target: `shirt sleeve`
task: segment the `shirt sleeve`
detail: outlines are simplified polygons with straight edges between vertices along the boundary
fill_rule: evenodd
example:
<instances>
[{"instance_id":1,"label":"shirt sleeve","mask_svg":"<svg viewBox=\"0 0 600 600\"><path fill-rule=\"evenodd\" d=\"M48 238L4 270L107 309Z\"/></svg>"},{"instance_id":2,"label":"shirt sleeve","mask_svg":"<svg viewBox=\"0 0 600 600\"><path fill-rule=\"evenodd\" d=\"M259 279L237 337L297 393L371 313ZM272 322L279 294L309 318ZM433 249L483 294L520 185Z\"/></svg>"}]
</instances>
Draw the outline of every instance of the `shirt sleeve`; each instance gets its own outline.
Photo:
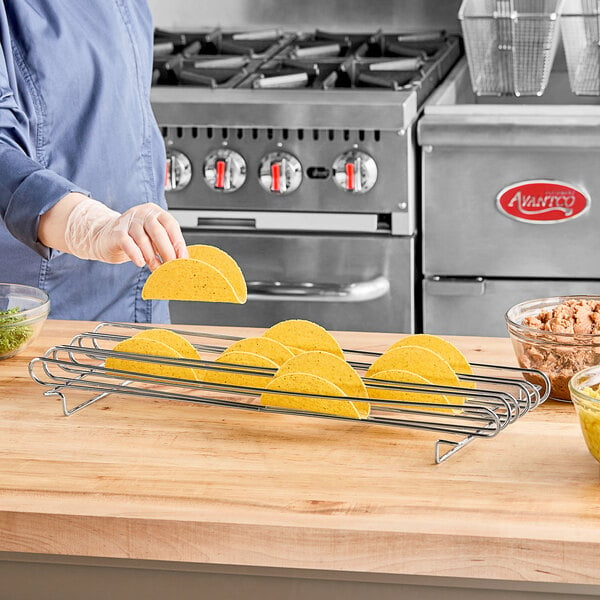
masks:
<instances>
[{"instance_id":1,"label":"shirt sleeve","mask_svg":"<svg viewBox=\"0 0 600 600\"><path fill-rule=\"evenodd\" d=\"M40 217L66 195L71 192L89 193L53 171L44 167L36 158L35 137L31 132L37 124L32 123L19 105L15 71L16 66L12 49L12 44L4 2L0 2L0 216L10 234L45 258L51 258L53 251L39 242L37 236Z\"/></svg>"}]
</instances>

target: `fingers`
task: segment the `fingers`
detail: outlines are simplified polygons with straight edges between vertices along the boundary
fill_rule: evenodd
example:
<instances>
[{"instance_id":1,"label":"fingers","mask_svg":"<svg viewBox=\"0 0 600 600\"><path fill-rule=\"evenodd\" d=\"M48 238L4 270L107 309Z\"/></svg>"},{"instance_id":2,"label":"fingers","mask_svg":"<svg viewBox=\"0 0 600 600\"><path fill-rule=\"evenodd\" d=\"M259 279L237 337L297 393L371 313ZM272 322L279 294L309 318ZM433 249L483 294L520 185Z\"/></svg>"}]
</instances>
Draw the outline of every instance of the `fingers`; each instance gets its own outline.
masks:
<instances>
[{"instance_id":1,"label":"fingers","mask_svg":"<svg viewBox=\"0 0 600 600\"><path fill-rule=\"evenodd\" d=\"M188 252L186 244L178 222L172 215L165 211L164 211L158 215L158 220L167 232L170 241L175 253L175 258L188 258ZM163 256L163 260L171 260L164 258Z\"/></svg>"},{"instance_id":2,"label":"fingers","mask_svg":"<svg viewBox=\"0 0 600 600\"><path fill-rule=\"evenodd\" d=\"M133 218L130 223L128 230L128 238L137 247L143 258L143 264L147 264L151 271L156 269L161 263L157 256L158 250L155 246L151 237L147 232L146 227L153 229L149 222L149 218L143 221L138 218Z\"/></svg>"},{"instance_id":3,"label":"fingers","mask_svg":"<svg viewBox=\"0 0 600 600\"><path fill-rule=\"evenodd\" d=\"M127 233L122 239L121 245L121 251L138 267L143 267L147 262L143 253L138 245Z\"/></svg>"},{"instance_id":4,"label":"fingers","mask_svg":"<svg viewBox=\"0 0 600 600\"><path fill-rule=\"evenodd\" d=\"M167 221L168 214L165 212L151 215L145 219L144 224L145 230L153 245L163 262L169 261L176 258L176 252L169 232L165 225L165 221ZM174 224L178 227L177 223Z\"/></svg>"},{"instance_id":5,"label":"fingers","mask_svg":"<svg viewBox=\"0 0 600 600\"><path fill-rule=\"evenodd\" d=\"M187 249L179 225L174 217L156 205L150 203L131 208L122 215L126 220L128 242L122 242L122 251L139 267L140 255L143 261L151 270L155 270L161 263L178 258L187 257Z\"/></svg>"}]
</instances>

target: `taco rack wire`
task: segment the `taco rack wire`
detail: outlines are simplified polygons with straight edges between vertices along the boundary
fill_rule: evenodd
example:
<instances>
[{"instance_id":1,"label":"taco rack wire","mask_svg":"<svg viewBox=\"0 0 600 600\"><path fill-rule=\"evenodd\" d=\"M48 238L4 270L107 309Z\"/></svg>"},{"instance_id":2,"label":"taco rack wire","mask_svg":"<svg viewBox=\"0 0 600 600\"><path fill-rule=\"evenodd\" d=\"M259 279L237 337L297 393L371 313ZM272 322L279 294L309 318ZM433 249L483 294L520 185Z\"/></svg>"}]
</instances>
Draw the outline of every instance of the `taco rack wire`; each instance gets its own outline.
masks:
<instances>
[{"instance_id":1,"label":"taco rack wire","mask_svg":"<svg viewBox=\"0 0 600 600\"><path fill-rule=\"evenodd\" d=\"M545 374L536 370L471 362L475 375L458 374L459 380L475 382L475 389L411 383L388 382L364 377L364 372L380 353L344 348L345 359L360 373L367 388L379 388L440 395L464 401L452 408L440 397L440 403L394 400L370 400L371 410L369 417L363 419L262 405L258 401L262 392L341 401L340 397L277 391L237 385L229 385L162 376L144 375L143 380L134 372L104 368L105 358L112 357L182 367L243 373L268 377L274 375L275 369L237 365L206 360L180 359L116 352L111 349L114 344L129 337L139 330L156 328L152 326L104 322L98 325L91 331L77 334L68 345L57 345L30 362L29 373L34 381L49 388L43 395L56 395L61 399L64 415L69 416L112 394L188 402L272 413L287 414L418 429L458 437L452 440L442 436L435 442L435 462L440 464L475 439L494 436L548 398L551 384ZM171 329L191 342L203 357L208 354L216 357L232 342L243 338L222 334ZM83 392L86 399L69 408L67 396ZM365 402L365 398L345 397L345 401ZM524 379L525 374L536 381L535 385Z\"/></svg>"}]
</instances>

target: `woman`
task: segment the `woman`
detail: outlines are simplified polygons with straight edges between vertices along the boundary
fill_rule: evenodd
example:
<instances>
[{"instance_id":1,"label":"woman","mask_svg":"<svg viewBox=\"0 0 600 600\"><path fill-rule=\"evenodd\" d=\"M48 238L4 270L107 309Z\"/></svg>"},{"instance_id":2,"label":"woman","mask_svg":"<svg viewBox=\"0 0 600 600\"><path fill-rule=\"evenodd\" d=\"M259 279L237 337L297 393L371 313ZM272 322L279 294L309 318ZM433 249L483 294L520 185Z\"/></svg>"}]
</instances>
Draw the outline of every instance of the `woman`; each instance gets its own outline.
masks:
<instances>
[{"instance_id":1,"label":"woman","mask_svg":"<svg viewBox=\"0 0 600 600\"><path fill-rule=\"evenodd\" d=\"M29 284L46 290L51 299L51 318L148 322L169 322L166 302L142 301L140 293L150 269L156 268L161 260L187 256L184 241L176 221L164 209L165 146L152 113L149 98L152 64L153 26L146 0L28 0L0 0L0 281Z\"/></svg>"}]
</instances>

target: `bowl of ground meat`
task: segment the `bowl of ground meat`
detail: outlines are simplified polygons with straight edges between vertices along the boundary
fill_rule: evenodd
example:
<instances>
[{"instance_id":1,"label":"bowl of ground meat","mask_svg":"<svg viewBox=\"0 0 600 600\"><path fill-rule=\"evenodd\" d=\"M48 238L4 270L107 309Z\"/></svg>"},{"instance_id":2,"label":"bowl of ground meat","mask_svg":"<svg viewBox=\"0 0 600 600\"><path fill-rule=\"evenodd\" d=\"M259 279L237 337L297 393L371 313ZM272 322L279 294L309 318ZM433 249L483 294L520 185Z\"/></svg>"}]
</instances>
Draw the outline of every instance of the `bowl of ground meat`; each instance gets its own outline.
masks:
<instances>
[{"instance_id":1,"label":"bowl of ground meat","mask_svg":"<svg viewBox=\"0 0 600 600\"><path fill-rule=\"evenodd\" d=\"M585 368L600 364L600 296L585 296L564 296L529 300L513 306L505 315L508 330L519 365L525 369L537 369L543 372L549 377L551 384L550 398L563 401L571 401L569 382L573 375ZM542 381L532 373L525 373L526 379L535 384L543 385Z\"/></svg>"}]
</instances>

